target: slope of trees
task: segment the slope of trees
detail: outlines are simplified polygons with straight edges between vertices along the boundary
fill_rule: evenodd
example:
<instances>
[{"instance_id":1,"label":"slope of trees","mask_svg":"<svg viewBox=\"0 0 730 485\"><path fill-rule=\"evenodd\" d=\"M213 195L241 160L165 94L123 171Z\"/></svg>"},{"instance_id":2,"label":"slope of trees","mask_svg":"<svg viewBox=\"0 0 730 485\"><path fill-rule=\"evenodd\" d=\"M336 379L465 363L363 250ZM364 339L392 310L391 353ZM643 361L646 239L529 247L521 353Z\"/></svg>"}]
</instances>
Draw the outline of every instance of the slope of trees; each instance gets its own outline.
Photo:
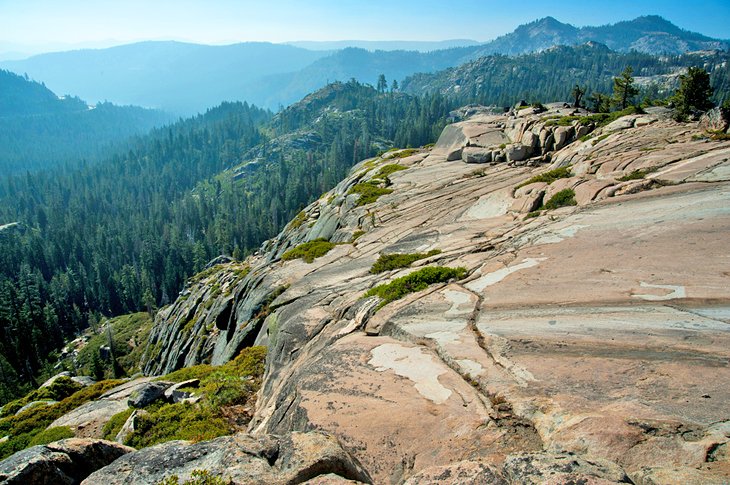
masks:
<instances>
[{"instance_id":1,"label":"slope of trees","mask_svg":"<svg viewBox=\"0 0 730 485\"><path fill-rule=\"evenodd\" d=\"M95 162L107 155L112 145L122 146L130 136L144 133L170 120L170 116L162 112L130 106L119 107L109 103L101 103L94 107L90 107L77 97L58 97L44 85L0 69L0 172L4 174L38 170L70 163L75 163L82 159Z\"/></svg>"},{"instance_id":2,"label":"slope of trees","mask_svg":"<svg viewBox=\"0 0 730 485\"><path fill-rule=\"evenodd\" d=\"M270 113L245 104L227 103L199 117L184 121L139 140L128 152L91 166L6 178L0 182L0 226L11 224L0 230L0 380L10 396L48 368L49 358L70 335L109 316L138 311L172 302L188 278L221 252L243 257L281 229L303 206L337 183L354 163L392 145L419 145L435 140L452 106L438 95L420 99L396 93L379 93L371 87L351 82L332 84L272 119Z\"/></svg>"},{"instance_id":3,"label":"slope of trees","mask_svg":"<svg viewBox=\"0 0 730 485\"><path fill-rule=\"evenodd\" d=\"M633 76L638 79L653 76L666 76L655 80L655 84L643 82L643 93L656 97L669 97L677 87L677 79L671 76L679 69L698 65L711 73L711 83L715 89L713 100L718 105L728 96L730 85L729 56L727 52L659 57L636 52L617 53L600 44L591 43L573 47L555 47L539 53L513 57L498 55L487 56L459 67L432 74L419 74L406 79L401 85L402 91L412 94L421 94L437 92L456 100L461 104L478 103L487 105L510 106L518 99L530 101L567 101L573 99L571 92L577 83L588 93L611 93L613 89L613 78L628 66L633 66Z\"/></svg>"}]
</instances>

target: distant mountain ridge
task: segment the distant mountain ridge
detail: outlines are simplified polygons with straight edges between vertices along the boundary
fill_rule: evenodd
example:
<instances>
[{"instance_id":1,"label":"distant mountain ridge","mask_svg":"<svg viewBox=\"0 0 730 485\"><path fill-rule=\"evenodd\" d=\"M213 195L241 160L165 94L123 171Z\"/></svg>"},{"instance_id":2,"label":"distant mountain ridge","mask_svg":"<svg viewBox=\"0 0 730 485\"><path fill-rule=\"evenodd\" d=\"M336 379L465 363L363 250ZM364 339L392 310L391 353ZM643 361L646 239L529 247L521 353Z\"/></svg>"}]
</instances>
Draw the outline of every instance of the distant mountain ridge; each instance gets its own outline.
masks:
<instances>
[{"instance_id":1,"label":"distant mountain ridge","mask_svg":"<svg viewBox=\"0 0 730 485\"><path fill-rule=\"evenodd\" d=\"M478 51L480 55L495 54L515 55L543 50L556 45L576 45L591 41L603 43L613 50L621 52L637 51L650 54L680 54L691 51L719 49L727 51L730 47L730 42L726 40L714 39L701 34L683 30L662 17L654 15L649 15L604 26L579 28L559 21L552 17L548 17L520 26L514 31L485 44Z\"/></svg>"},{"instance_id":2,"label":"distant mountain ridge","mask_svg":"<svg viewBox=\"0 0 730 485\"><path fill-rule=\"evenodd\" d=\"M92 102L107 100L117 103L153 107L184 115L200 112L223 101L245 101L270 109L284 107L330 82L355 80L374 84L380 74L384 74L389 82L419 73L429 73L456 66L493 54L516 55L542 51L557 45L581 45L591 41L601 43L618 52L636 51L649 54L679 54L696 50L730 49L730 42L687 31L658 16L645 16L611 25L578 28L548 17L520 26L513 32L486 43L473 45L467 40L464 45L431 51L429 46L445 46L462 41L446 41L439 43L396 41L379 42L347 41L328 43L297 42L292 45L264 43L245 43L222 46L211 46L173 42L146 42L104 49L74 51L41 55L21 61L0 61L0 67L44 81L56 92L72 93ZM341 47L353 43L357 46L333 51L320 49ZM418 50L389 50L398 47ZM309 46L310 50L295 45Z\"/></svg>"},{"instance_id":3,"label":"distant mountain ridge","mask_svg":"<svg viewBox=\"0 0 730 485\"><path fill-rule=\"evenodd\" d=\"M312 50L319 51L323 50L328 51L340 50L345 48L352 47L373 51L379 50L386 51L402 50L422 52L428 52L436 50L450 49L456 47L466 47L479 45L482 43L475 40L469 39L451 39L439 41L407 41L403 40L381 41L355 40L329 41L300 41L288 42L285 44Z\"/></svg>"}]
</instances>

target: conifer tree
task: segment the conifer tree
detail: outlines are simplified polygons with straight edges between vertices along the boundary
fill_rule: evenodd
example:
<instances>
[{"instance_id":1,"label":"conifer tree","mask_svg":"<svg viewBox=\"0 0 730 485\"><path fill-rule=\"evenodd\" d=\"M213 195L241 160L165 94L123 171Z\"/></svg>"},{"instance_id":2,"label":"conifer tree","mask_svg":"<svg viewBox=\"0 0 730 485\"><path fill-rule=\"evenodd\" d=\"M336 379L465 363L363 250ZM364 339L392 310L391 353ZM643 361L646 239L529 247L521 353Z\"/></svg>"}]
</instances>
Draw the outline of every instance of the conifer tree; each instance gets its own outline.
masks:
<instances>
[{"instance_id":1,"label":"conifer tree","mask_svg":"<svg viewBox=\"0 0 730 485\"><path fill-rule=\"evenodd\" d=\"M613 79L614 87L614 104L622 110L627 108L629 104L632 100L639 92L638 88L634 85L633 70L632 66L627 66L621 74L621 75Z\"/></svg>"}]
</instances>

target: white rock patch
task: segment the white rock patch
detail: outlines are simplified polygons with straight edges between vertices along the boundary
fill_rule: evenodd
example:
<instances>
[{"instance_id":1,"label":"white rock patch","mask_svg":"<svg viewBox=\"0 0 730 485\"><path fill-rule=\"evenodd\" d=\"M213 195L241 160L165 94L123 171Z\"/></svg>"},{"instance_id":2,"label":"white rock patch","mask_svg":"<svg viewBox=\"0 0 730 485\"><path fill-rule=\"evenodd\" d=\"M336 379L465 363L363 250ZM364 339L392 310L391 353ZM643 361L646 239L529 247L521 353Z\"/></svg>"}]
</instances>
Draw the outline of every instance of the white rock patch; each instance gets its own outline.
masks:
<instances>
[{"instance_id":1,"label":"white rock patch","mask_svg":"<svg viewBox=\"0 0 730 485\"><path fill-rule=\"evenodd\" d=\"M684 286L670 285L657 285L640 282L640 286L643 288L652 288L666 290L671 292L665 295L643 294L633 294L633 298L638 298L649 301L663 301L682 298L686 298L686 291Z\"/></svg>"},{"instance_id":2,"label":"white rock patch","mask_svg":"<svg viewBox=\"0 0 730 485\"><path fill-rule=\"evenodd\" d=\"M395 374L409 379L415 383L415 388L421 395L437 404L442 404L451 396L452 391L443 386L438 380L438 376L447 372L441 364L436 361L429 355L423 353L419 347L406 347L398 344L391 343L381 345L371 350L372 357L367 364L375 367L378 372L393 370Z\"/></svg>"},{"instance_id":3,"label":"white rock patch","mask_svg":"<svg viewBox=\"0 0 730 485\"><path fill-rule=\"evenodd\" d=\"M501 281L511 274L521 270L536 266L547 258L526 258L522 263L500 269L482 276L476 280L464 285L469 289L476 292L482 292L487 287L495 284Z\"/></svg>"}]
</instances>

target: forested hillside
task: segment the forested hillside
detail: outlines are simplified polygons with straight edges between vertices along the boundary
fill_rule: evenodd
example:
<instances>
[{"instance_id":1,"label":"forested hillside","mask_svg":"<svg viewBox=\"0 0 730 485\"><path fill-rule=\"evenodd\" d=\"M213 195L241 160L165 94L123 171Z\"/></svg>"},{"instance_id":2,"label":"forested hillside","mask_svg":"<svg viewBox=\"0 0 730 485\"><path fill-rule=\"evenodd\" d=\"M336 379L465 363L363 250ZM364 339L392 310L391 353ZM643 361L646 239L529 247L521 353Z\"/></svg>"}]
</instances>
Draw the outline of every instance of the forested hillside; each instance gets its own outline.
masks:
<instances>
[{"instance_id":1,"label":"forested hillside","mask_svg":"<svg viewBox=\"0 0 730 485\"><path fill-rule=\"evenodd\" d=\"M271 114L246 104L227 103L200 116L157 131L137 143L130 151L101 163L65 173L58 172L6 178L0 187L0 251L0 376L6 389L16 390L31 380L31 374L40 374L64 339L103 317L148 309L173 301L189 276L201 270L210 259L222 253L241 257L258 247L304 206L342 178L352 164L390 146L428 143L437 135L452 106L440 95L421 99L397 93L381 93L370 87L353 82L332 84L271 119Z\"/></svg>"},{"instance_id":2,"label":"forested hillside","mask_svg":"<svg viewBox=\"0 0 730 485\"><path fill-rule=\"evenodd\" d=\"M107 155L113 146L119 147L129 137L147 132L154 127L170 121L170 115L157 111L130 106L117 106L110 103L101 103L95 106L89 106L78 97L58 97L43 85L12 73L0 70L0 172L7 174L43 169L81 160L95 161Z\"/></svg>"},{"instance_id":3,"label":"forested hillside","mask_svg":"<svg viewBox=\"0 0 730 485\"><path fill-rule=\"evenodd\" d=\"M728 64L729 54L723 51L659 57L637 52L623 53L612 51L604 45L592 42L572 47L564 46L554 47L539 53L510 57L502 55L490 55L458 67L431 74L417 74L406 79L401 86L405 92L418 95L437 92L463 103L480 103L489 105L508 106L514 103L515 99L523 99L530 102L542 101L571 100L571 89L577 84L584 86L588 95L595 92L610 94L613 86L613 77L627 66L632 66L634 74L643 87L643 95L653 97L668 97L677 86L679 73L691 66L704 67L711 75L712 83L715 88L714 100L719 104L730 94L730 68Z\"/></svg>"}]
</instances>

